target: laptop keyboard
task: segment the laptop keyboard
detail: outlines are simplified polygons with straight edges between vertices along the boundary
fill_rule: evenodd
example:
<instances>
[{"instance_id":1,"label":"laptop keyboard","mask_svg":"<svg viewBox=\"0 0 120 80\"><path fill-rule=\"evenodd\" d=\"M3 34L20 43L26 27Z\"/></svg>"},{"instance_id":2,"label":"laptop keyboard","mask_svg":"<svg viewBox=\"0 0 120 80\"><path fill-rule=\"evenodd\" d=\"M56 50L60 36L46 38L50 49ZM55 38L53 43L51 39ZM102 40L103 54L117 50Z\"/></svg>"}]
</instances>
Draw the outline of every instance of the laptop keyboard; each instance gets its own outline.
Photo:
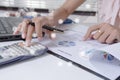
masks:
<instances>
[{"instance_id":1,"label":"laptop keyboard","mask_svg":"<svg viewBox=\"0 0 120 80\"><path fill-rule=\"evenodd\" d=\"M13 32L13 28L18 26L18 25L22 20L22 18L10 17L0 17L0 34L12 34Z\"/></svg>"}]
</instances>

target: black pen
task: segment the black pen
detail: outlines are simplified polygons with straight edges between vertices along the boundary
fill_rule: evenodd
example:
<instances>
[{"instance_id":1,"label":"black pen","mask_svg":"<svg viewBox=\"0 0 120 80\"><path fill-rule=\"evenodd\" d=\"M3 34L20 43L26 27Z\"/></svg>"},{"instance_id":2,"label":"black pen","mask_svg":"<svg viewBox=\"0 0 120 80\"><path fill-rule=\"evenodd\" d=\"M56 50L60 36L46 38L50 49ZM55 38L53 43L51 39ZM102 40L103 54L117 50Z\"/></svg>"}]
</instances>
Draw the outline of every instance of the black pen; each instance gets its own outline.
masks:
<instances>
[{"instance_id":1,"label":"black pen","mask_svg":"<svg viewBox=\"0 0 120 80\"><path fill-rule=\"evenodd\" d=\"M54 31L63 32L65 31L63 30L51 27L44 25L42 28L46 29L50 31ZM30 25L35 26L35 23L31 22L29 22Z\"/></svg>"}]
</instances>

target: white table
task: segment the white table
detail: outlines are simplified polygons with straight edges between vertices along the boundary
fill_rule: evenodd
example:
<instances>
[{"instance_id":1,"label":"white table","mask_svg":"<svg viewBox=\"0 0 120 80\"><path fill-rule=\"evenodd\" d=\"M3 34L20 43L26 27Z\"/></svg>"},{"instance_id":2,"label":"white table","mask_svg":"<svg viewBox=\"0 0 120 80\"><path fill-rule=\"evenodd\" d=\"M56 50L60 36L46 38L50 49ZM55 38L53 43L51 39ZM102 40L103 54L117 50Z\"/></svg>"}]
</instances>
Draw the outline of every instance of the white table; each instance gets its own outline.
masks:
<instances>
[{"instance_id":1,"label":"white table","mask_svg":"<svg viewBox=\"0 0 120 80\"><path fill-rule=\"evenodd\" d=\"M38 58L36 58L31 60L16 64L2 68L0 68L0 80L102 80L102 79L84 70L73 65L71 65L70 61L69 63L54 56L49 54L46 55ZM15 43L13 42L0 42L0 46L2 46L8 44Z\"/></svg>"}]
</instances>

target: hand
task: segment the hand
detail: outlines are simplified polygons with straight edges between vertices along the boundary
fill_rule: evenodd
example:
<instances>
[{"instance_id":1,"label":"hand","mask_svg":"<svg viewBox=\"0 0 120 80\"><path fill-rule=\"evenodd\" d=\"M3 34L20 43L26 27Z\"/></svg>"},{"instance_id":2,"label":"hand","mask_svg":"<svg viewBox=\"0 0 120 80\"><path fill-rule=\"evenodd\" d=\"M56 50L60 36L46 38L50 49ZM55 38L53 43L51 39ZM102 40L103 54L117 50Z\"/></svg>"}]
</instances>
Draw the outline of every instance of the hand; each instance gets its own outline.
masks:
<instances>
[{"instance_id":1,"label":"hand","mask_svg":"<svg viewBox=\"0 0 120 80\"><path fill-rule=\"evenodd\" d=\"M27 20L23 20L23 22L19 24L17 29L16 30L13 34L15 34L15 35L19 33L20 31L22 34L22 38L25 39L26 39L26 46L30 46L32 37L32 35L35 31L36 32L38 39L41 40L42 38L42 30L43 32L42 26L45 25L49 25L51 21L49 18L50 17L35 17L37 18L33 18L32 20L25 19ZM31 25L29 25L30 20L31 21L35 23L35 27L34 27ZM49 37L52 32L50 31L46 31L49 35Z\"/></svg>"},{"instance_id":2,"label":"hand","mask_svg":"<svg viewBox=\"0 0 120 80\"><path fill-rule=\"evenodd\" d=\"M120 42L120 29L116 28L118 27L113 27L112 25L105 23L101 23L103 24L93 26L89 28L85 36L84 35L84 40L87 40L88 38L92 38L99 41L99 42L104 43L110 44L116 42Z\"/></svg>"}]
</instances>

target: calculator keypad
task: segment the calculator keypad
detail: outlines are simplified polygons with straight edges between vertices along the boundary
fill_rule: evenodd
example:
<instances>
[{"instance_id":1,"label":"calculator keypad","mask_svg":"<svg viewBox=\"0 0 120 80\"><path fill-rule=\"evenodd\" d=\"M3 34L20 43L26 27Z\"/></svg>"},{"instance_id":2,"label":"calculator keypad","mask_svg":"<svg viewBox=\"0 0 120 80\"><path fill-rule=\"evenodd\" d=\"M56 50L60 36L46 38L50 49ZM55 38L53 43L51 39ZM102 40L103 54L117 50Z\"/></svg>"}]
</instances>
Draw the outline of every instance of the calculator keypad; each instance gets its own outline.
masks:
<instances>
[{"instance_id":1,"label":"calculator keypad","mask_svg":"<svg viewBox=\"0 0 120 80\"><path fill-rule=\"evenodd\" d=\"M46 49L46 47L38 43L37 42L32 44L30 47L26 47L23 42L19 42L21 43L17 43L7 46L1 47L0 50L0 57L5 58L13 57L20 56L36 56L40 54L42 54L38 52L42 51Z\"/></svg>"}]
</instances>

